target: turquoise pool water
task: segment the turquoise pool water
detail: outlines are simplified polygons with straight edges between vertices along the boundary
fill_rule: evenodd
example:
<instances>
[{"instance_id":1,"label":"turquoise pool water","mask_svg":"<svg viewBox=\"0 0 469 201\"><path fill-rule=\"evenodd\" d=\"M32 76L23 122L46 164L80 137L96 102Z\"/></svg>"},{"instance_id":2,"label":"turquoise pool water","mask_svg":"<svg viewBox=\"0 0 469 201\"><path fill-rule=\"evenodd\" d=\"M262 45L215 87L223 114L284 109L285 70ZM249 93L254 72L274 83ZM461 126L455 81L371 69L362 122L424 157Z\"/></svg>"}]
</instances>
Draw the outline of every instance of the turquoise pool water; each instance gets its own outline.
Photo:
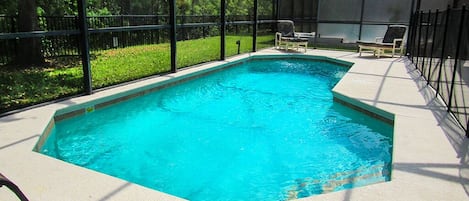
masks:
<instances>
[{"instance_id":1,"label":"turquoise pool water","mask_svg":"<svg viewBox=\"0 0 469 201\"><path fill-rule=\"evenodd\" d=\"M190 200L285 200L356 187L389 180L392 148L392 127L333 101L331 89L347 71L346 67L326 62L297 59L283 60L251 60L240 65L164 89L79 116L57 122L40 152L59 159Z\"/></svg>"}]
</instances>

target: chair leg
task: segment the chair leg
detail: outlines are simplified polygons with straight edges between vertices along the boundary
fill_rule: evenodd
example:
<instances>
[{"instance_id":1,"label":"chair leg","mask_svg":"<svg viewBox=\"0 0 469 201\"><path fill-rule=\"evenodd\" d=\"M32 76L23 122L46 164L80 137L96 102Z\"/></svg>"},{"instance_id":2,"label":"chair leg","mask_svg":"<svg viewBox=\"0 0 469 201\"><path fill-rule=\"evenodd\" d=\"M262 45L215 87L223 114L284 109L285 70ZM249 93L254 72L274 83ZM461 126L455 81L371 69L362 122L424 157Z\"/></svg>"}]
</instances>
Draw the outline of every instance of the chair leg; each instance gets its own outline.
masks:
<instances>
[{"instance_id":1,"label":"chair leg","mask_svg":"<svg viewBox=\"0 0 469 201\"><path fill-rule=\"evenodd\" d=\"M362 47L359 47L359 57L361 57L362 51Z\"/></svg>"}]
</instances>

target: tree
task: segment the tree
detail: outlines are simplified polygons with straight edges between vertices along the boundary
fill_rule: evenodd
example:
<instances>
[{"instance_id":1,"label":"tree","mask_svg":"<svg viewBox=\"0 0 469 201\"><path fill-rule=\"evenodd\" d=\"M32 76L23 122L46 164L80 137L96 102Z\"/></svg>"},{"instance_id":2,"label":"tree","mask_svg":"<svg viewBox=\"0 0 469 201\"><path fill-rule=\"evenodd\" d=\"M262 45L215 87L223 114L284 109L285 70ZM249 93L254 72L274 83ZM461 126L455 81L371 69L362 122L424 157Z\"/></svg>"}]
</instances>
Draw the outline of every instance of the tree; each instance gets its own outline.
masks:
<instances>
[{"instance_id":1,"label":"tree","mask_svg":"<svg viewBox=\"0 0 469 201\"><path fill-rule=\"evenodd\" d=\"M41 51L41 43L40 38L23 38L19 40L18 55L15 63L23 66L26 65L43 65L45 60ZM37 9L36 5L35 0L19 0L18 3L18 24L17 22L19 32L28 32L35 31L39 30L38 24Z\"/></svg>"},{"instance_id":2,"label":"tree","mask_svg":"<svg viewBox=\"0 0 469 201\"><path fill-rule=\"evenodd\" d=\"M6 1L2 1L0 4L0 14L11 15L16 15L17 2L15 1L8 0Z\"/></svg>"}]
</instances>

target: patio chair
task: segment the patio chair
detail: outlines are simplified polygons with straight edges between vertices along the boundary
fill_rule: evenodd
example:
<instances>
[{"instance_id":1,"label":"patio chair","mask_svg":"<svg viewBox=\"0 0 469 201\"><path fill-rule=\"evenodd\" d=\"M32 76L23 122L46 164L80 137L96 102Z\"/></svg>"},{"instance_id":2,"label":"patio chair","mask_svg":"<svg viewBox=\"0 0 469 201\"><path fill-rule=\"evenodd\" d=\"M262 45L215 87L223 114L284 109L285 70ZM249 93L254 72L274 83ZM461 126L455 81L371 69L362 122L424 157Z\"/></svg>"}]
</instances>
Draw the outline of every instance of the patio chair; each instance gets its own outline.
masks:
<instances>
[{"instance_id":1,"label":"patio chair","mask_svg":"<svg viewBox=\"0 0 469 201\"><path fill-rule=\"evenodd\" d=\"M372 51L374 56L381 57L379 56L383 55L385 50L389 50L392 51L391 57L395 57L396 51L400 51L400 56L404 55L403 54L404 44L404 38L406 31L407 27L402 25L390 25L385 33L384 37L377 37L375 42L371 42L357 41L359 48L359 56L361 56L362 52L368 51Z\"/></svg>"},{"instance_id":2,"label":"patio chair","mask_svg":"<svg viewBox=\"0 0 469 201\"><path fill-rule=\"evenodd\" d=\"M19 186L17 186L7 178L1 174L0 175L0 188L4 186L5 186L11 190L13 192L14 192L17 197L22 201L28 201L28 199L26 197L18 187Z\"/></svg>"},{"instance_id":3,"label":"patio chair","mask_svg":"<svg viewBox=\"0 0 469 201\"><path fill-rule=\"evenodd\" d=\"M277 26L278 32L276 33L275 40L275 47L278 49L284 46L287 52L290 46L294 48L298 51L300 47L304 47L304 52L306 52L309 38L310 38L314 37L314 33L303 33L295 32L294 23L293 21L289 20L278 20L277 22Z\"/></svg>"}]
</instances>

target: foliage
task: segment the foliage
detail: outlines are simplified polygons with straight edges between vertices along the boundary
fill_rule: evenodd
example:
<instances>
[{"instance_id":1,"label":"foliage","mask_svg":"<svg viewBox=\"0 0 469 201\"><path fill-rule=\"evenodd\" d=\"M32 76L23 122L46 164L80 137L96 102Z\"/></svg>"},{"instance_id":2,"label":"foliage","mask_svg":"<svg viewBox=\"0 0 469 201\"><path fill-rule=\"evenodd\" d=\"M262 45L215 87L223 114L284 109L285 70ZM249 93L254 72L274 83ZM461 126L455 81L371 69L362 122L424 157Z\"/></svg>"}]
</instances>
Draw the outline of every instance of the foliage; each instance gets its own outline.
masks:
<instances>
[{"instance_id":1,"label":"foliage","mask_svg":"<svg viewBox=\"0 0 469 201\"><path fill-rule=\"evenodd\" d=\"M18 4L17 6L18 1L14 0L9 0L5 1L2 1L0 4L0 14L11 15L15 15L18 13L16 12L17 8Z\"/></svg>"},{"instance_id":2,"label":"foliage","mask_svg":"<svg viewBox=\"0 0 469 201\"><path fill-rule=\"evenodd\" d=\"M55 63L48 68L38 68L34 67L22 70L14 69L1 69L0 75L0 113L35 104L63 97L70 96L83 92L83 74L81 66L76 62L71 68L65 64ZM100 88L157 74L170 71L170 47L168 43L163 44L145 45L137 46L93 52L91 64L92 70L93 88ZM218 60L219 56L220 37L211 37L203 39L181 41L177 43L177 60L178 66L183 67L209 61ZM241 52L251 52L252 36L226 36L226 55L229 56L237 54L237 48L236 41L241 40ZM273 45L273 35L258 36L258 48L265 48Z\"/></svg>"},{"instance_id":3,"label":"foliage","mask_svg":"<svg viewBox=\"0 0 469 201\"><path fill-rule=\"evenodd\" d=\"M34 104L40 103L46 101L76 94L81 90L82 80L82 72L77 69L71 70L37 68L30 68L28 69L23 69L19 70L17 69L9 71L0 71L0 95L0 112L3 112Z\"/></svg>"},{"instance_id":4,"label":"foliage","mask_svg":"<svg viewBox=\"0 0 469 201\"><path fill-rule=\"evenodd\" d=\"M136 1L126 0L87 0L87 12L88 16L110 15L161 15L169 13L168 8L168 0L140 0ZM220 0L176 0L177 14L180 15L216 15L220 14ZM39 16L54 16L77 15L77 0L36 0ZM227 9L226 12L227 15L252 15L253 0L226 0ZM17 0L4 0L0 5L0 14L15 15L17 14ZM259 15L268 15L272 14L272 0L258 0L258 11Z\"/></svg>"}]
</instances>

